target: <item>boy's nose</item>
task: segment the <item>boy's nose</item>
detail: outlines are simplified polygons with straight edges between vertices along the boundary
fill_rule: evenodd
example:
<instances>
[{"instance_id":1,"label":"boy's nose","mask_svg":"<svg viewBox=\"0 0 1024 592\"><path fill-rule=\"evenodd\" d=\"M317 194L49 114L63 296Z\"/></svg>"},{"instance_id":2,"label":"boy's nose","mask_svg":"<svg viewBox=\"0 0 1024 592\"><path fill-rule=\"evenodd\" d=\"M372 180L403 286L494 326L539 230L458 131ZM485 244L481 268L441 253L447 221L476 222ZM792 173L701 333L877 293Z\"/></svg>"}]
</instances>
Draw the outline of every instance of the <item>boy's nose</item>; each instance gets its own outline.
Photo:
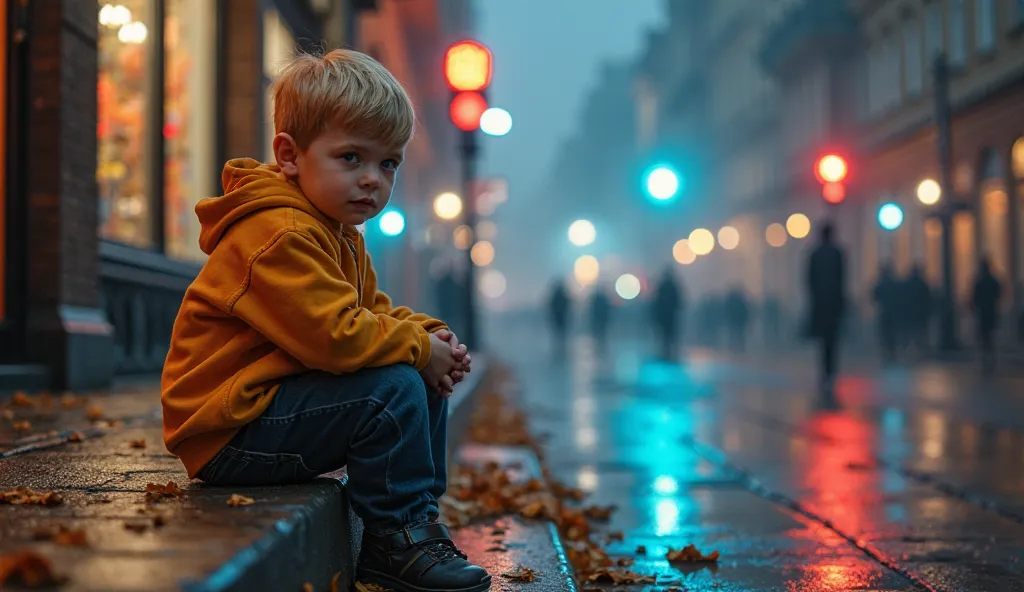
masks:
<instances>
[{"instance_id":1,"label":"boy's nose","mask_svg":"<svg viewBox=\"0 0 1024 592\"><path fill-rule=\"evenodd\" d=\"M370 172L366 172L360 179L360 186L367 189L377 189L380 185L380 178L377 174Z\"/></svg>"}]
</instances>

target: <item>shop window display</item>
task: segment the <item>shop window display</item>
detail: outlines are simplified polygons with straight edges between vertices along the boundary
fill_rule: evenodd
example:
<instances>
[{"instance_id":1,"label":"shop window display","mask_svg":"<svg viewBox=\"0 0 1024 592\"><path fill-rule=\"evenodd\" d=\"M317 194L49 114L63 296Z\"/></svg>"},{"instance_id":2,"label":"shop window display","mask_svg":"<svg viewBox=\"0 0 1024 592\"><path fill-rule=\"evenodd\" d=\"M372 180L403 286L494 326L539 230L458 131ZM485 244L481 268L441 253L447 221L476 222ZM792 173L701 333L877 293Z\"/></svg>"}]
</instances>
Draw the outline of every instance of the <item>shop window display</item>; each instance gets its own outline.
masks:
<instances>
[{"instance_id":1,"label":"shop window display","mask_svg":"<svg viewBox=\"0 0 1024 592\"><path fill-rule=\"evenodd\" d=\"M170 257L198 262L205 258L198 244L200 227L194 209L200 199L210 196L216 191L215 116L215 68L212 60L202 58L213 54L215 37L213 3L206 0L167 0L165 4L164 25L164 65L165 69L164 92L164 179L163 196L166 251Z\"/></svg>"},{"instance_id":2,"label":"shop window display","mask_svg":"<svg viewBox=\"0 0 1024 592\"><path fill-rule=\"evenodd\" d=\"M98 28L98 158L99 214L100 234L105 238L144 248L153 245L152 216L148 170L151 157L147 135L147 124L152 103L152 85L149 74L149 62L152 43L149 35L151 18L150 3L145 0L123 0L118 4L101 4Z\"/></svg>"}]
</instances>

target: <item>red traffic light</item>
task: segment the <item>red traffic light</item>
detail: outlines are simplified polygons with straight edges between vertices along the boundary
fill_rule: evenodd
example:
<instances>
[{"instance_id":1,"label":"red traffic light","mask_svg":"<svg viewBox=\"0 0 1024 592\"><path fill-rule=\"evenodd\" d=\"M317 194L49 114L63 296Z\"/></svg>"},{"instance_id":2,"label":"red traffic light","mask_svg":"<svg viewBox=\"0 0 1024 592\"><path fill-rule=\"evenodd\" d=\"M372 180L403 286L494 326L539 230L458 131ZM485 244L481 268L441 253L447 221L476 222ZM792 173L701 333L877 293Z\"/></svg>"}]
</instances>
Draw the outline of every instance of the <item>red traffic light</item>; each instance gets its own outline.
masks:
<instances>
[{"instance_id":1,"label":"red traffic light","mask_svg":"<svg viewBox=\"0 0 1024 592\"><path fill-rule=\"evenodd\" d=\"M823 184L822 191L822 196L828 203L835 204L842 202L846 195L846 190L843 184L836 182L827 182Z\"/></svg>"},{"instance_id":2,"label":"red traffic light","mask_svg":"<svg viewBox=\"0 0 1024 592\"><path fill-rule=\"evenodd\" d=\"M817 162L815 168L815 174L820 183L840 183L846 178L848 171L848 166L844 158L834 154L829 154L820 158Z\"/></svg>"},{"instance_id":3,"label":"red traffic light","mask_svg":"<svg viewBox=\"0 0 1024 592\"><path fill-rule=\"evenodd\" d=\"M492 55L489 49L481 43L469 40L456 43L449 47L445 54L444 61L444 72L447 83L452 90L457 92L485 90L490 84L492 73Z\"/></svg>"},{"instance_id":4,"label":"red traffic light","mask_svg":"<svg viewBox=\"0 0 1024 592\"><path fill-rule=\"evenodd\" d=\"M480 93L474 92L459 92L453 99L450 105L450 116L452 121L459 130L466 131L472 131L478 129L481 117L488 107L485 99Z\"/></svg>"}]
</instances>

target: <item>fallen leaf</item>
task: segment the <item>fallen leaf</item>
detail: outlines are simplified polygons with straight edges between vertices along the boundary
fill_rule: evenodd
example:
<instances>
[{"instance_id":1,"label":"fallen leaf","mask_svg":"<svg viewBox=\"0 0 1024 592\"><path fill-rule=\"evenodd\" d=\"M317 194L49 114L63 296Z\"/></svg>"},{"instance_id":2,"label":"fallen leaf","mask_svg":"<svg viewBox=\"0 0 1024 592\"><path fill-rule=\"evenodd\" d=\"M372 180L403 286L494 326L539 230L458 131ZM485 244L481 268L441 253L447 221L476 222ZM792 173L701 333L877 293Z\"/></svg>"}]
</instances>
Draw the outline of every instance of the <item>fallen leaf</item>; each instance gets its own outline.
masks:
<instances>
[{"instance_id":1,"label":"fallen leaf","mask_svg":"<svg viewBox=\"0 0 1024 592\"><path fill-rule=\"evenodd\" d=\"M26 487L20 487L15 489L0 493L0 504L21 505L41 505L50 507L60 505L63 501L63 497L53 491L38 492Z\"/></svg>"},{"instance_id":2,"label":"fallen leaf","mask_svg":"<svg viewBox=\"0 0 1024 592\"><path fill-rule=\"evenodd\" d=\"M162 485L149 482L146 486L145 500L148 502L158 502L166 498L177 498L182 497L183 493L179 486L173 481L169 481L166 485Z\"/></svg>"},{"instance_id":3,"label":"fallen leaf","mask_svg":"<svg viewBox=\"0 0 1024 592\"><path fill-rule=\"evenodd\" d=\"M524 566L517 566L517 567L502 574L503 577L510 580L520 582L532 582L536 580L537 571Z\"/></svg>"},{"instance_id":4,"label":"fallen leaf","mask_svg":"<svg viewBox=\"0 0 1024 592\"><path fill-rule=\"evenodd\" d=\"M310 582L309 584L308 582L303 584L302 591L305 592L314 592L314 587Z\"/></svg>"},{"instance_id":5,"label":"fallen leaf","mask_svg":"<svg viewBox=\"0 0 1024 592\"><path fill-rule=\"evenodd\" d=\"M336 572L332 578L330 585L330 592L340 592L340 584L339 586L340 580L341 572Z\"/></svg>"},{"instance_id":6,"label":"fallen leaf","mask_svg":"<svg viewBox=\"0 0 1024 592\"><path fill-rule=\"evenodd\" d=\"M18 432L29 431L32 427L30 421L24 420L13 423L13 429Z\"/></svg>"},{"instance_id":7,"label":"fallen leaf","mask_svg":"<svg viewBox=\"0 0 1024 592\"><path fill-rule=\"evenodd\" d=\"M125 521L124 524L124 528L131 531L135 532L140 533L144 532L150 528L150 523L141 521Z\"/></svg>"},{"instance_id":8,"label":"fallen leaf","mask_svg":"<svg viewBox=\"0 0 1024 592\"><path fill-rule=\"evenodd\" d=\"M610 519L611 514L617 507L613 505L605 506L599 506L595 505L593 506L589 506L584 509L584 515L591 519L601 521L606 521Z\"/></svg>"},{"instance_id":9,"label":"fallen leaf","mask_svg":"<svg viewBox=\"0 0 1024 592\"><path fill-rule=\"evenodd\" d=\"M232 494L227 501L227 505L236 507L241 506L246 506L253 505L256 501L254 498L238 494Z\"/></svg>"},{"instance_id":10,"label":"fallen leaf","mask_svg":"<svg viewBox=\"0 0 1024 592\"><path fill-rule=\"evenodd\" d=\"M51 562L48 558L33 551L21 551L10 554L0 556L0 588L10 585L31 588L49 587L62 585L66 581L65 577L56 574Z\"/></svg>"},{"instance_id":11,"label":"fallen leaf","mask_svg":"<svg viewBox=\"0 0 1024 592\"><path fill-rule=\"evenodd\" d=\"M601 569L590 574L586 577L586 581L610 583L617 585L630 584L654 584L657 579L653 576L642 575L626 570L617 570Z\"/></svg>"},{"instance_id":12,"label":"fallen leaf","mask_svg":"<svg viewBox=\"0 0 1024 592\"><path fill-rule=\"evenodd\" d=\"M357 581L356 583L356 587L359 592L392 592L376 584L370 583L365 583Z\"/></svg>"},{"instance_id":13,"label":"fallen leaf","mask_svg":"<svg viewBox=\"0 0 1024 592\"><path fill-rule=\"evenodd\" d=\"M99 420L103 418L105 414L103 408L97 405L89 407L86 411L86 417L91 420Z\"/></svg>"},{"instance_id":14,"label":"fallen leaf","mask_svg":"<svg viewBox=\"0 0 1024 592\"><path fill-rule=\"evenodd\" d=\"M58 545L65 546L72 546L87 547L89 545L85 529L71 529L64 525L57 525L57 527L49 529L44 528L38 529L33 533L34 540L48 540Z\"/></svg>"},{"instance_id":15,"label":"fallen leaf","mask_svg":"<svg viewBox=\"0 0 1024 592\"><path fill-rule=\"evenodd\" d=\"M35 407L35 402L29 396L22 392L16 392L12 397L10 401L11 406L16 407Z\"/></svg>"},{"instance_id":16,"label":"fallen leaf","mask_svg":"<svg viewBox=\"0 0 1024 592\"><path fill-rule=\"evenodd\" d=\"M636 548L635 553L636 555L640 555L642 556L647 554L647 550L645 546L644 545L640 545Z\"/></svg>"},{"instance_id":17,"label":"fallen leaf","mask_svg":"<svg viewBox=\"0 0 1024 592\"><path fill-rule=\"evenodd\" d=\"M669 549L666 554L666 559L671 562L717 562L719 555L718 551L713 551L709 554L705 555L698 550L692 543L682 549L678 550Z\"/></svg>"},{"instance_id":18,"label":"fallen leaf","mask_svg":"<svg viewBox=\"0 0 1024 592\"><path fill-rule=\"evenodd\" d=\"M133 440L129 442L129 448L142 449L146 448L146 439L136 439L138 440Z\"/></svg>"},{"instance_id":19,"label":"fallen leaf","mask_svg":"<svg viewBox=\"0 0 1024 592\"><path fill-rule=\"evenodd\" d=\"M84 434L80 432L76 431L68 436L68 442L82 442L85 438Z\"/></svg>"},{"instance_id":20,"label":"fallen leaf","mask_svg":"<svg viewBox=\"0 0 1024 592\"><path fill-rule=\"evenodd\" d=\"M60 399L60 406L64 408L73 408L78 407L85 403L86 399L82 397L79 397L71 393L64 393Z\"/></svg>"}]
</instances>

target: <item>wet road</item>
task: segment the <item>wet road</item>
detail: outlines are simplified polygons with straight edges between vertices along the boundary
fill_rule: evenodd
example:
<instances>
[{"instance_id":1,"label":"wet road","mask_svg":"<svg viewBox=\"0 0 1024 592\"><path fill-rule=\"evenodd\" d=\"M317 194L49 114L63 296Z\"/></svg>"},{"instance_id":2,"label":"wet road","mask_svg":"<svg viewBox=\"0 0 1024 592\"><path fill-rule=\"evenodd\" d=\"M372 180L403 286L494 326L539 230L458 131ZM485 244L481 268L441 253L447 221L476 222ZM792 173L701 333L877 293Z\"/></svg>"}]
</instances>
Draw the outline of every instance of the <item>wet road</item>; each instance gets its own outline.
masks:
<instances>
[{"instance_id":1,"label":"wet road","mask_svg":"<svg viewBox=\"0 0 1024 592\"><path fill-rule=\"evenodd\" d=\"M586 339L579 339L565 362L552 360L543 328L501 327L499 353L515 366L535 431L547 434L548 462L555 475L592 493L590 502L619 505L608 529L625 531L626 539L608 548L616 555L633 556L638 545L646 546L647 556L637 556L636 572L680 575L685 590L1024 590L1024 380L982 381L970 367L923 366L880 371L861 363L839 382L835 402L817 397L810 356L783 355L754 359L690 350L683 365L661 364L647 358L644 345L625 339L601 358ZM716 568L705 567L682 573L662 558L668 547L677 549L691 543L703 550L717 549L723 557Z\"/></svg>"}]
</instances>

